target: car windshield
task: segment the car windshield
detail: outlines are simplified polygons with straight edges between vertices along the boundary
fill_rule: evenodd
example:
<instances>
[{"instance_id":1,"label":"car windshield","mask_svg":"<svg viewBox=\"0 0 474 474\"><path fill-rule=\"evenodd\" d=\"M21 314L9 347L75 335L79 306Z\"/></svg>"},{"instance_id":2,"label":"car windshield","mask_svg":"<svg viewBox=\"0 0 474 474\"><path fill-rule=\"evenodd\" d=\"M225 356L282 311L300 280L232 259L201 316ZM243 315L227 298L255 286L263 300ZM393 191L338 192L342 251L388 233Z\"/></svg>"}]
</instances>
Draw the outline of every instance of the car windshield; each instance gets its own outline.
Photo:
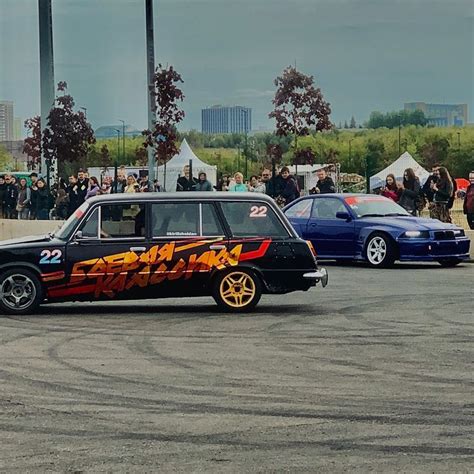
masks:
<instances>
[{"instance_id":1,"label":"car windshield","mask_svg":"<svg viewBox=\"0 0 474 474\"><path fill-rule=\"evenodd\" d=\"M70 216L59 230L54 235L58 238L63 240L67 240L75 227L76 227L79 221L86 212L90 204L86 201Z\"/></svg>"},{"instance_id":2,"label":"car windshield","mask_svg":"<svg viewBox=\"0 0 474 474\"><path fill-rule=\"evenodd\" d=\"M345 201L359 218L368 217L406 216L410 216L410 214L392 200L381 196L352 196L345 198Z\"/></svg>"}]
</instances>

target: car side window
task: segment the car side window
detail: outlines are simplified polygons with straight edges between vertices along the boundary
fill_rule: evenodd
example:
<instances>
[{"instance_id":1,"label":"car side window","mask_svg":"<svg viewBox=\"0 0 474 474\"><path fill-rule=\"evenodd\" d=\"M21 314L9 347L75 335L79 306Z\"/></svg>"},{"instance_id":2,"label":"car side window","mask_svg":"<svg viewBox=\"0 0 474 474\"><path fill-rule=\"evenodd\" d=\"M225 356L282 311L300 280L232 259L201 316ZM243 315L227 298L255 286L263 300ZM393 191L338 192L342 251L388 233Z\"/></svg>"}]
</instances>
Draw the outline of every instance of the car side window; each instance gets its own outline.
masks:
<instances>
[{"instance_id":1,"label":"car side window","mask_svg":"<svg viewBox=\"0 0 474 474\"><path fill-rule=\"evenodd\" d=\"M164 202L158 203L152 205L152 237L189 236L200 236L199 219L199 203L180 203L182 202L170 203Z\"/></svg>"},{"instance_id":2,"label":"car side window","mask_svg":"<svg viewBox=\"0 0 474 474\"><path fill-rule=\"evenodd\" d=\"M98 234L99 210L97 207L86 219L87 219L81 226L79 229L82 233L82 238L98 238Z\"/></svg>"},{"instance_id":3,"label":"car side window","mask_svg":"<svg viewBox=\"0 0 474 474\"><path fill-rule=\"evenodd\" d=\"M343 203L340 200L332 198L316 198L314 203L313 208L311 215L312 218L329 219L336 219L336 212L347 212L347 210Z\"/></svg>"},{"instance_id":4,"label":"car side window","mask_svg":"<svg viewBox=\"0 0 474 474\"><path fill-rule=\"evenodd\" d=\"M233 236L238 237L288 237L288 232L271 207L266 202L222 201L221 205L223 212L231 230Z\"/></svg>"},{"instance_id":5,"label":"car side window","mask_svg":"<svg viewBox=\"0 0 474 474\"><path fill-rule=\"evenodd\" d=\"M312 199L305 199L298 202L284 212L288 218L302 218L309 219L311 212L312 205L313 201Z\"/></svg>"},{"instance_id":6,"label":"car side window","mask_svg":"<svg viewBox=\"0 0 474 474\"><path fill-rule=\"evenodd\" d=\"M224 236L225 234L224 230L220 221L219 220L216 209L214 205L210 203L201 203L202 225L202 235L211 237L214 236Z\"/></svg>"},{"instance_id":7,"label":"car side window","mask_svg":"<svg viewBox=\"0 0 474 474\"><path fill-rule=\"evenodd\" d=\"M181 202L171 203L157 203L152 205L152 236L156 238L178 236L186 237L201 236L222 236L225 234L219 219L214 205L210 203L185 203Z\"/></svg>"},{"instance_id":8,"label":"car side window","mask_svg":"<svg viewBox=\"0 0 474 474\"><path fill-rule=\"evenodd\" d=\"M145 204L121 203L101 205L101 231L100 233L101 239L120 238L144 238L145 234L145 221L146 215L145 208Z\"/></svg>"}]
</instances>

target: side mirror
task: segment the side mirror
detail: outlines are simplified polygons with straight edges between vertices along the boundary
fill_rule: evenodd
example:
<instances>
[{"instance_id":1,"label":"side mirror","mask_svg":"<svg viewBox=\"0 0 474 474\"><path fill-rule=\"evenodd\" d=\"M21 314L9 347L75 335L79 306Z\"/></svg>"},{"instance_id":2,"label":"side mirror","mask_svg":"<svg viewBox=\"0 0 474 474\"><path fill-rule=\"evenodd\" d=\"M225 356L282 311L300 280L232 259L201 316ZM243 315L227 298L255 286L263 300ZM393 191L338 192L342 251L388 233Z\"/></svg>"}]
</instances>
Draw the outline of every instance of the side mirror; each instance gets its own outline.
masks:
<instances>
[{"instance_id":1,"label":"side mirror","mask_svg":"<svg viewBox=\"0 0 474 474\"><path fill-rule=\"evenodd\" d=\"M338 219L342 219L348 221L350 221L352 219L349 213L344 211L342 212L337 212L336 214L336 218Z\"/></svg>"},{"instance_id":2,"label":"side mirror","mask_svg":"<svg viewBox=\"0 0 474 474\"><path fill-rule=\"evenodd\" d=\"M76 241L84 239L83 238L83 232L80 230L76 232L74 236L74 240Z\"/></svg>"}]
</instances>

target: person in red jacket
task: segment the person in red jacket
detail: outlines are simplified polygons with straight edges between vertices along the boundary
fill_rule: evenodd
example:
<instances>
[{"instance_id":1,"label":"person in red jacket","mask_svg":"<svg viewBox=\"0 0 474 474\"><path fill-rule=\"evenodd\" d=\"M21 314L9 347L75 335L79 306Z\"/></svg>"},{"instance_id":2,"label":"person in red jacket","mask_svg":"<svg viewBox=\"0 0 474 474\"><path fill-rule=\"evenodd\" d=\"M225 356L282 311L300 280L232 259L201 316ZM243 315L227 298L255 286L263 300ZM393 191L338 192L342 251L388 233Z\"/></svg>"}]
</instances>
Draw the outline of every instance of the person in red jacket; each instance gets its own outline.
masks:
<instances>
[{"instance_id":1,"label":"person in red jacket","mask_svg":"<svg viewBox=\"0 0 474 474\"><path fill-rule=\"evenodd\" d=\"M382 195L394 201L394 202L398 202L398 201L400 197L400 192L398 184L397 184L395 176L392 174L388 174L386 178L386 182L385 187L381 187L381 195Z\"/></svg>"},{"instance_id":2,"label":"person in red jacket","mask_svg":"<svg viewBox=\"0 0 474 474\"><path fill-rule=\"evenodd\" d=\"M470 184L467 189L463 205L463 211L466 216L468 224L471 230L474 230L474 171L469 172L469 178Z\"/></svg>"}]
</instances>

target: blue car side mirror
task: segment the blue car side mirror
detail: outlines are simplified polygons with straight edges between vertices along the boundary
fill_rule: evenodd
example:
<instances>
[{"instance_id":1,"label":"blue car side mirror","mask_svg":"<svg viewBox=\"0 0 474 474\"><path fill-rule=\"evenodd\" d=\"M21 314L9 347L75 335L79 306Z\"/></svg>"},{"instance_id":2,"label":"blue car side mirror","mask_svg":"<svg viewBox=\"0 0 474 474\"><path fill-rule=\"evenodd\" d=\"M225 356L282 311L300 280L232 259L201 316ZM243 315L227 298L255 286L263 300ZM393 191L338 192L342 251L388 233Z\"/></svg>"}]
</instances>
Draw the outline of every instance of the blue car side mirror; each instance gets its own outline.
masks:
<instances>
[{"instance_id":1,"label":"blue car side mirror","mask_svg":"<svg viewBox=\"0 0 474 474\"><path fill-rule=\"evenodd\" d=\"M345 219L343 220L350 221L351 219L351 217L349 213L347 212L337 212L336 214L336 218L341 219Z\"/></svg>"}]
</instances>

